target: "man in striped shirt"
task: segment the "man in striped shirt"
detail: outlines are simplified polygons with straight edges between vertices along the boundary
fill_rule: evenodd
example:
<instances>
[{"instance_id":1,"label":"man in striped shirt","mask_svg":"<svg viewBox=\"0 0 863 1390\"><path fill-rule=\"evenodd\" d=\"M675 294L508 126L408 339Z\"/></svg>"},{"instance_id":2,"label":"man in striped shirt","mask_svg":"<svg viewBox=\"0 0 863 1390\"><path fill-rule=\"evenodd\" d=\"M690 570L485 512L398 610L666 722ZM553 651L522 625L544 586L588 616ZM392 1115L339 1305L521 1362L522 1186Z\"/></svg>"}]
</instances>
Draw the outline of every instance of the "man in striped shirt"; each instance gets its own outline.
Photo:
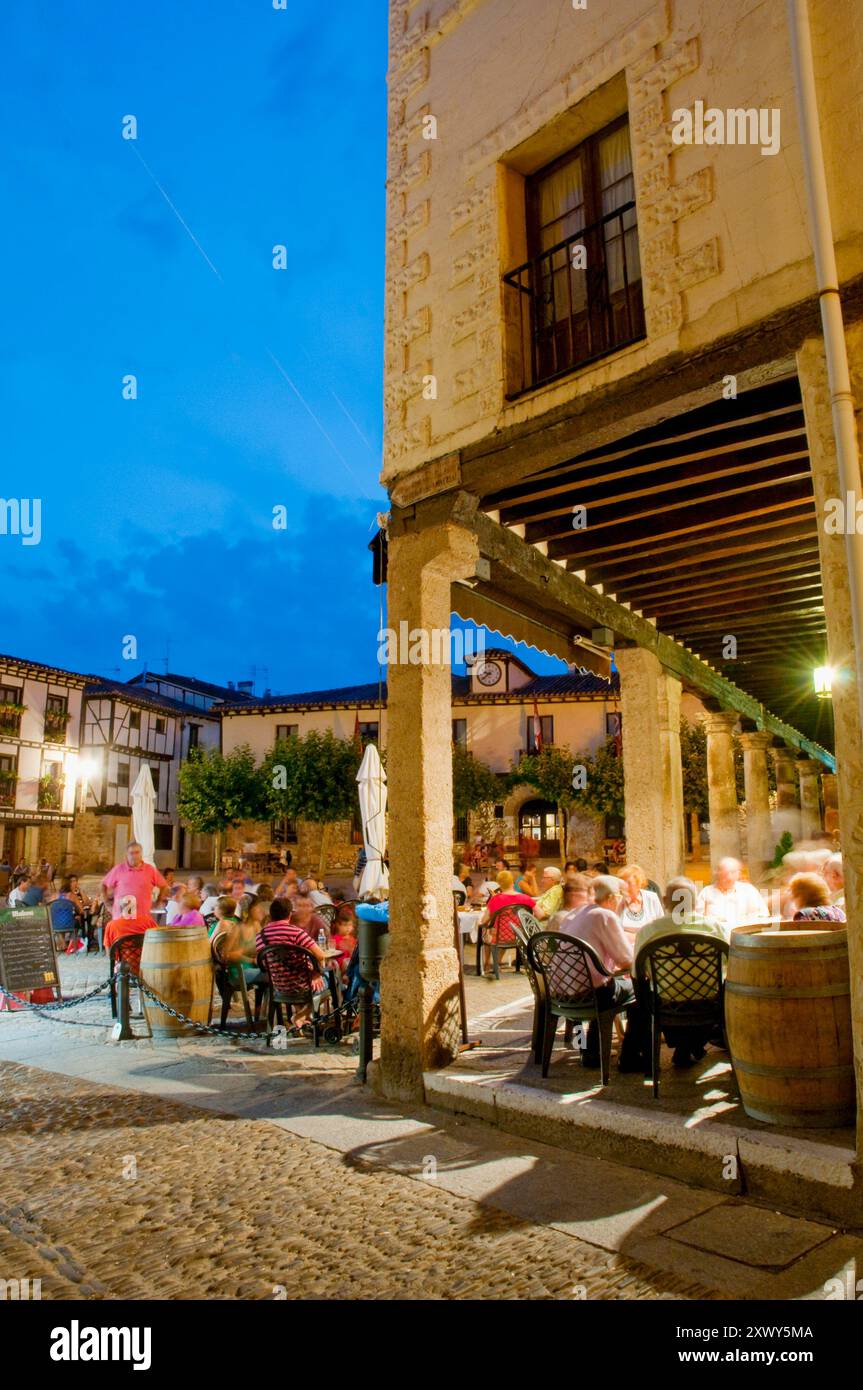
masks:
<instances>
[{"instance_id":1,"label":"man in striped shirt","mask_svg":"<svg viewBox=\"0 0 863 1390\"><path fill-rule=\"evenodd\" d=\"M291 903L277 898L270 904L270 919L256 935L256 950L258 954L269 947L283 946L298 947L310 953L321 969L315 970L310 962L298 956L290 966L277 960L269 961L269 971L274 989L278 992L300 992L310 987L314 994L327 993L328 987L322 973L327 963L324 951L303 928L290 922ZM307 1011L295 1008L293 1021L296 1026L308 1019Z\"/></svg>"}]
</instances>

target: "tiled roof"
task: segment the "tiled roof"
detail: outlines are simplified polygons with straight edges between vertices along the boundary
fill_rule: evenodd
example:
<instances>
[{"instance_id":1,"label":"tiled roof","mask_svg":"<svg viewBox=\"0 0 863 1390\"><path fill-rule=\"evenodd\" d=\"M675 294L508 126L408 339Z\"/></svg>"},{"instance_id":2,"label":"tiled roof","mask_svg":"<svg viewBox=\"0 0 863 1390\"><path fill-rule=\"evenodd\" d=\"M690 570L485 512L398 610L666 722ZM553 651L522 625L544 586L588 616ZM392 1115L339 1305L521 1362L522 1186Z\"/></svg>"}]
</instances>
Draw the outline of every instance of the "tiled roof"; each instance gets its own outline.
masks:
<instances>
[{"instance_id":1,"label":"tiled roof","mask_svg":"<svg viewBox=\"0 0 863 1390\"><path fill-rule=\"evenodd\" d=\"M126 682L106 680L90 680L84 689L85 698L92 697L96 698L105 697L117 699L133 705L141 705L152 708L161 709L172 714L188 715L190 707L182 702L138 686L132 687ZM202 710L195 710L195 717L206 718L209 712Z\"/></svg>"},{"instance_id":2,"label":"tiled roof","mask_svg":"<svg viewBox=\"0 0 863 1390\"><path fill-rule=\"evenodd\" d=\"M618 689L617 675L608 680L586 671L575 671L556 676L537 676L523 686L508 692L478 691L472 694L470 676L452 676L453 698L493 703L504 699L510 701L571 695L598 698L610 698ZM379 697L378 682L324 690L273 696L256 700L252 708L244 704L234 705L227 701L223 709L228 714L249 712L264 713L275 710L322 706L377 705ZM388 685L384 682L381 693L382 704L386 705Z\"/></svg>"},{"instance_id":3,"label":"tiled roof","mask_svg":"<svg viewBox=\"0 0 863 1390\"><path fill-rule=\"evenodd\" d=\"M150 679L167 682L219 700L230 700L235 703L255 703L258 697L248 692L201 680L197 678L171 673L142 672L130 680L127 684L137 686L143 685Z\"/></svg>"},{"instance_id":4,"label":"tiled roof","mask_svg":"<svg viewBox=\"0 0 863 1390\"><path fill-rule=\"evenodd\" d=\"M85 682L93 678L84 674L52 666L25 658L8 655L0 655L0 667L7 667L20 673L30 669L44 673L46 679L56 676L61 681L65 679L71 679L78 683Z\"/></svg>"}]
</instances>

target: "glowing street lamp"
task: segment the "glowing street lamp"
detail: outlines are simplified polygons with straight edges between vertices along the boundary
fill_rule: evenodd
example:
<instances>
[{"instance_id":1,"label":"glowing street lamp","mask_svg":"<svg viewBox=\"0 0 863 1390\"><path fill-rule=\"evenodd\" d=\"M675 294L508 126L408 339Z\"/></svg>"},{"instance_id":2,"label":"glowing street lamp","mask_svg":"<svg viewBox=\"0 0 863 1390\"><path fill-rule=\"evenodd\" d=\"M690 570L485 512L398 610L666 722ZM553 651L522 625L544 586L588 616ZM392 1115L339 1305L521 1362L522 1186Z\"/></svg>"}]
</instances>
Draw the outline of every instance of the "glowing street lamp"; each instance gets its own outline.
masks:
<instances>
[{"instance_id":1,"label":"glowing street lamp","mask_svg":"<svg viewBox=\"0 0 863 1390\"><path fill-rule=\"evenodd\" d=\"M832 688L833 670L828 666L814 668L813 676L815 693L817 698L823 700L827 700L832 698Z\"/></svg>"}]
</instances>

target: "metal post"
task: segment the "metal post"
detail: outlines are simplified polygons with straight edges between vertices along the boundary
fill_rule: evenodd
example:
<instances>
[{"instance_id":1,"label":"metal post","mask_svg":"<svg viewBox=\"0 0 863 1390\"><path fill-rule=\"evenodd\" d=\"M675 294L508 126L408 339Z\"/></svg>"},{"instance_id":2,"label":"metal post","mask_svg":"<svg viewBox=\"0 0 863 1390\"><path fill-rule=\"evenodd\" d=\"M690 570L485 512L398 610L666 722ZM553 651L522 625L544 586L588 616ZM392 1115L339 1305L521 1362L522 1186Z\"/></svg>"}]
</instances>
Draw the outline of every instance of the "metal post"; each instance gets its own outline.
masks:
<instances>
[{"instance_id":1,"label":"metal post","mask_svg":"<svg viewBox=\"0 0 863 1390\"><path fill-rule=\"evenodd\" d=\"M373 1008L374 984L363 979L360 989L360 1019L359 1048L360 1060L356 1075L359 1080L366 1083L368 1066L372 1059L373 1043Z\"/></svg>"},{"instance_id":2,"label":"metal post","mask_svg":"<svg viewBox=\"0 0 863 1390\"><path fill-rule=\"evenodd\" d=\"M134 1034L131 1028L130 1017L130 986L128 961L120 959L117 985L118 1003L118 1020L112 1031L112 1037L118 1041L134 1040Z\"/></svg>"}]
</instances>

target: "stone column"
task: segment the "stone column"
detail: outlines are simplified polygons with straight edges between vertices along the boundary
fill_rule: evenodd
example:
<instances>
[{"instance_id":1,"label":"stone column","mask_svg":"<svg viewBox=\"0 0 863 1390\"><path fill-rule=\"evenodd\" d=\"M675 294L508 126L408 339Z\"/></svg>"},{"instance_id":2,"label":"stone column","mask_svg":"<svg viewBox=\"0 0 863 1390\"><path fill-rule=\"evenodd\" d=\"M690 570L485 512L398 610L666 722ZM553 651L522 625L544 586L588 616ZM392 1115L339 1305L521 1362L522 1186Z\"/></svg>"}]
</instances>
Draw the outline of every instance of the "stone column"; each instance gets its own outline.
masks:
<instances>
[{"instance_id":1,"label":"stone column","mask_svg":"<svg viewBox=\"0 0 863 1390\"><path fill-rule=\"evenodd\" d=\"M824 810L824 829L833 836L839 833L838 787L836 774L822 771L821 776L821 784L822 802Z\"/></svg>"},{"instance_id":2,"label":"stone column","mask_svg":"<svg viewBox=\"0 0 863 1390\"><path fill-rule=\"evenodd\" d=\"M448 642L435 642L433 634L450 629L451 583L475 574L478 546L474 536L466 527L442 523L423 530L405 529L390 533L388 564L388 626L400 639L387 668L388 731L387 756L390 887L390 941L381 979L382 1012L381 1061L370 1075L375 1085L391 1099L417 1100L423 1097L423 1072L450 1063L460 1045L459 965L453 939L453 826L451 728L451 671Z\"/></svg>"},{"instance_id":3,"label":"stone column","mask_svg":"<svg viewBox=\"0 0 863 1390\"><path fill-rule=\"evenodd\" d=\"M776 796L776 815L775 820L777 839L785 832L789 832L796 842L801 836L801 823L795 751L787 746L773 748L777 787Z\"/></svg>"},{"instance_id":4,"label":"stone column","mask_svg":"<svg viewBox=\"0 0 863 1390\"><path fill-rule=\"evenodd\" d=\"M769 732L758 731L741 733L740 740L743 750L746 811L747 855L751 880L756 883L773 857L774 848L769 801L767 751L772 747L773 737Z\"/></svg>"},{"instance_id":5,"label":"stone column","mask_svg":"<svg viewBox=\"0 0 863 1390\"><path fill-rule=\"evenodd\" d=\"M825 607L829 661L834 673L832 685L841 844L844 874L851 985L852 1017L857 1085L857 1147L858 1183L863 1187L863 741L857 685L849 579L844 534L829 534L824 525L829 499L840 499L844 493L839 481L823 342L820 336L807 340L798 353L797 365L802 394L818 525L819 550ZM857 404L858 438L862 432L860 406L863 401L863 325L859 322L845 326L854 397Z\"/></svg>"},{"instance_id":6,"label":"stone column","mask_svg":"<svg viewBox=\"0 0 863 1390\"><path fill-rule=\"evenodd\" d=\"M819 779L822 764L816 759L796 759L796 767L799 780L801 812L801 834L804 839L812 839L822 831L822 822Z\"/></svg>"},{"instance_id":7,"label":"stone column","mask_svg":"<svg viewBox=\"0 0 863 1390\"><path fill-rule=\"evenodd\" d=\"M634 647L616 651L615 660L620 676L627 860L641 864L647 874L664 888L669 879L683 872L684 863L683 787L680 742L681 683L664 669L656 656L645 649Z\"/></svg>"},{"instance_id":8,"label":"stone column","mask_svg":"<svg viewBox=\"0 0 863 1390\"><path fill-rule=\"evenodd\" d=\"M741 852L734 758L733 732L738 719L735 711L711 711L706 714L708 798L709 807L711 867L715 870L717 863L724 857L739 858Z\"/></svg>"}]
</instances>

